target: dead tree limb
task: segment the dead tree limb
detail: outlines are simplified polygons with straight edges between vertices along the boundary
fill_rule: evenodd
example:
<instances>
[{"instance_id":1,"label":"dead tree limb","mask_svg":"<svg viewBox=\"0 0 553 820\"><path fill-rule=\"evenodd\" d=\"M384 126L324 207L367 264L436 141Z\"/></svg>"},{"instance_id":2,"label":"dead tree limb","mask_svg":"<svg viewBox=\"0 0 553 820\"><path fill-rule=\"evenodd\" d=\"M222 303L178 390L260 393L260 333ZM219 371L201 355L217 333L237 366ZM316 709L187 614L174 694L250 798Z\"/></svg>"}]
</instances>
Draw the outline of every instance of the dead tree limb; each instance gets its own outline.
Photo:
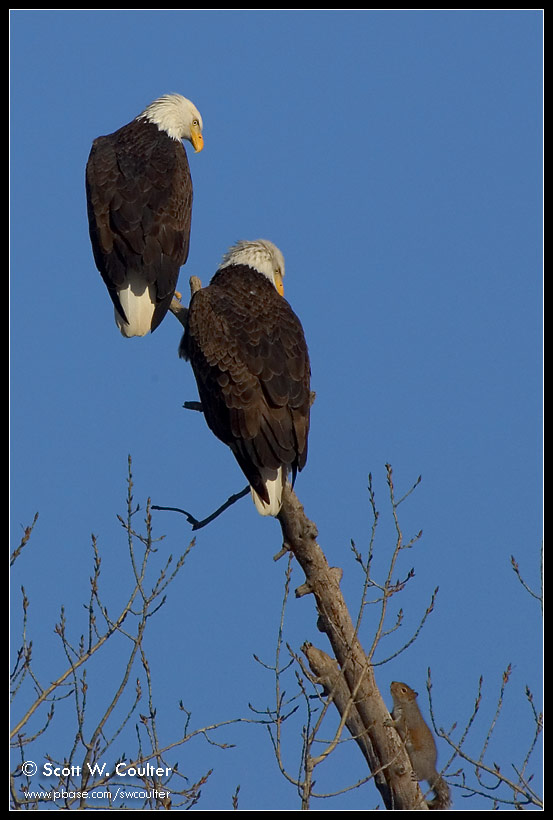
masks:
<instances>
[{"instance_id":1,"label":"dead tree limb","mask_svg":"<svg viewBox=\"0 0 553 820\"><path fill-rule=\"evenodd\" d=\"M292 488L287 485L278 519L281 525L285 547L291 550L305 573L306 580L296 592L296 596L314 594L318 614L318 628L327 635L350 696L345 699L345 690L341 688L341 697L349 713L350 729L368 762L387 809L428 809L417 782L412 779L409 758L395 730L384 725L391 716L376 685L373 669L369 663L357 635L340 588L341 570L330 567L317 541L317 527L306 516L303 508ZM330 664L320 671L327 675L326 685L330 687L337 706L340 697L337 669ZM312 659L316 653L310 652Z\"/></svg>"}]
</instances>

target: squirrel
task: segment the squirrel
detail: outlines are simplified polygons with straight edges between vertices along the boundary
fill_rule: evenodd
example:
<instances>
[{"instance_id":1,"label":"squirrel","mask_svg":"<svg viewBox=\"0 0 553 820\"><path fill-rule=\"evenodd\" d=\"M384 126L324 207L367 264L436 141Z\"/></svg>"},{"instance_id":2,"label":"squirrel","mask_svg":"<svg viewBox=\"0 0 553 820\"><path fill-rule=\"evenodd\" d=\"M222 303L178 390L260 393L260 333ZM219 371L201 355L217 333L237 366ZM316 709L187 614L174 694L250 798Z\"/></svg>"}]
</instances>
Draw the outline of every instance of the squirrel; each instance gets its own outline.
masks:
<instances>
[{"instance_id":1,"label":"squirrel","mask_svg":"<svg viewBox=\"0 0 553 820\"><path fill-rule=\"evenodd\" d=\"M433 734L424 720L416 700L418 694L406 684L393 681L390 687L393 703L392 720L385 724L395 727L404 743L417 781L426 780L435 793L434 799L428 802L428 808L440 810L448 809L451 804L451 798L449 786L440 774L436 771L437 749Z\"/></svg>"}]
</instances>

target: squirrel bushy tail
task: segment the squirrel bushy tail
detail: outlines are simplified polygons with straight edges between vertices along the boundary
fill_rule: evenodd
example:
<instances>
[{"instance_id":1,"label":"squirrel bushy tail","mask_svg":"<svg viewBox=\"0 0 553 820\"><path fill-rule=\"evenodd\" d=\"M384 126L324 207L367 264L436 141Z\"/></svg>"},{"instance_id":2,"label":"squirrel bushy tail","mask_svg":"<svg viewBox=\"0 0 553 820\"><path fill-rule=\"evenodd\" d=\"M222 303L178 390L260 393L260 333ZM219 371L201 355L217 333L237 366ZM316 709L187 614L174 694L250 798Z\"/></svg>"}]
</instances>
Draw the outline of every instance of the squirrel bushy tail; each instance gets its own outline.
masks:
<instances>
[{"instance_id":1,"label":"squirrel bushy tail","mask_svg":"<svg viewBox=\"0 0 553 820\"><path fill-rule=\"evenodd\" d=\"M451 804L451 796L449 787L444 778L438 775L438 777L431 785L435 795L431 801L428 801L428 807L432 810L444 810L449 808Z\"/></svg>"}]
</instances>

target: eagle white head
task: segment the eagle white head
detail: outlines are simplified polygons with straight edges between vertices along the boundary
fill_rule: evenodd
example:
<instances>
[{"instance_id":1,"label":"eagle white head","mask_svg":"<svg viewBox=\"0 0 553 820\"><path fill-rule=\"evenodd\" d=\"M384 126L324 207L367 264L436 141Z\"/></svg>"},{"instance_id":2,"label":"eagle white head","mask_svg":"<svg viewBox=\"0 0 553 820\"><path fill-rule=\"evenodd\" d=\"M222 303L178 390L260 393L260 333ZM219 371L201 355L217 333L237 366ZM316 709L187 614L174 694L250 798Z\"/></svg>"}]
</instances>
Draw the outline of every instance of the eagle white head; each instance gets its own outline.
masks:
<instances>
[{"instance_id":1,"label":"eagle white head","mask_svg":"<svg viewBox=\"0 0 553 820\"><path fill-rule=\"evenodd\" d=\"M160 130L164 131L172 138L178 140L187 140L191 142L196 152L202 151L203 145L203 138L202 134L203 126L202 118L197 108L190 100L177 93L164 95L150 103L136 119L145 119L156 124Z\"/></svg>"},{"instance_id":2,"label":"eagle white head","mask_svg":"<svg viewBox=\"0 0 553 820\"><path fill-rule=\"evenodd\" d=\"M284 292L283 281L285 266L283 254L275 244L265 238L251 241L240 240L226 252L220 264L219 269L234 265L246 265L266 276L282 296Z\"/></svg>"}]
</instances>

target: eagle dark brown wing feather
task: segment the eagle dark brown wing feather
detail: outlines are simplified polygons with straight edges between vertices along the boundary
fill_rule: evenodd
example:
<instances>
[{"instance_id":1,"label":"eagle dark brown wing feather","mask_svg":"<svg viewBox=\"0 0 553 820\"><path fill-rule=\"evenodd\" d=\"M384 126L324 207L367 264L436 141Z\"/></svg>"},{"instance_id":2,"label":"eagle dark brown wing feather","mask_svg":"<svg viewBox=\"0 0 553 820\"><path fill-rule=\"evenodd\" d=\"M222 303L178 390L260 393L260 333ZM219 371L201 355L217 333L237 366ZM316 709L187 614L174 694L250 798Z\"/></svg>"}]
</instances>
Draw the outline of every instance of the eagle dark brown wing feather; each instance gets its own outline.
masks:
<instances>
[{"instance_id":1,"label":"eagle dark brown wing feather","mask_svg":"<svg viewBox=\"0 0 553 820\"><path fill-rule=\"evenodd\" d=\"M197 291L190 304L187 326L179 353L191 362L207 424L216 436L231 448L248 481L263 499L268 502L267 492L260 476L261 468L277 469L284 464L294 474L306 464L310 406L310 369L308 352L301 323L286 300L278 294L271 282L262 274L246 266L234 265L219 270L207 288Z\"/></svg>"},{"instance_id":2,"label":"eagle dark brown wing feather","mask_svg":"<svg viewBox=\"0 0 553 820\"><path fill-rule=\"evenodd\" d=\"M120 314L126 320L117 293L129 272L140 272L147 284L156 284L156 306L152 322L152 330L157 327L167 312L177 284L180 267L185 263L188 255L192 201L192 185L186 152L181 142L160 131L154 123L138 119L108 136L97 138L93 143L86 169L86 187L90 236L96 265Z\"/></svg>"}]
</instances>

